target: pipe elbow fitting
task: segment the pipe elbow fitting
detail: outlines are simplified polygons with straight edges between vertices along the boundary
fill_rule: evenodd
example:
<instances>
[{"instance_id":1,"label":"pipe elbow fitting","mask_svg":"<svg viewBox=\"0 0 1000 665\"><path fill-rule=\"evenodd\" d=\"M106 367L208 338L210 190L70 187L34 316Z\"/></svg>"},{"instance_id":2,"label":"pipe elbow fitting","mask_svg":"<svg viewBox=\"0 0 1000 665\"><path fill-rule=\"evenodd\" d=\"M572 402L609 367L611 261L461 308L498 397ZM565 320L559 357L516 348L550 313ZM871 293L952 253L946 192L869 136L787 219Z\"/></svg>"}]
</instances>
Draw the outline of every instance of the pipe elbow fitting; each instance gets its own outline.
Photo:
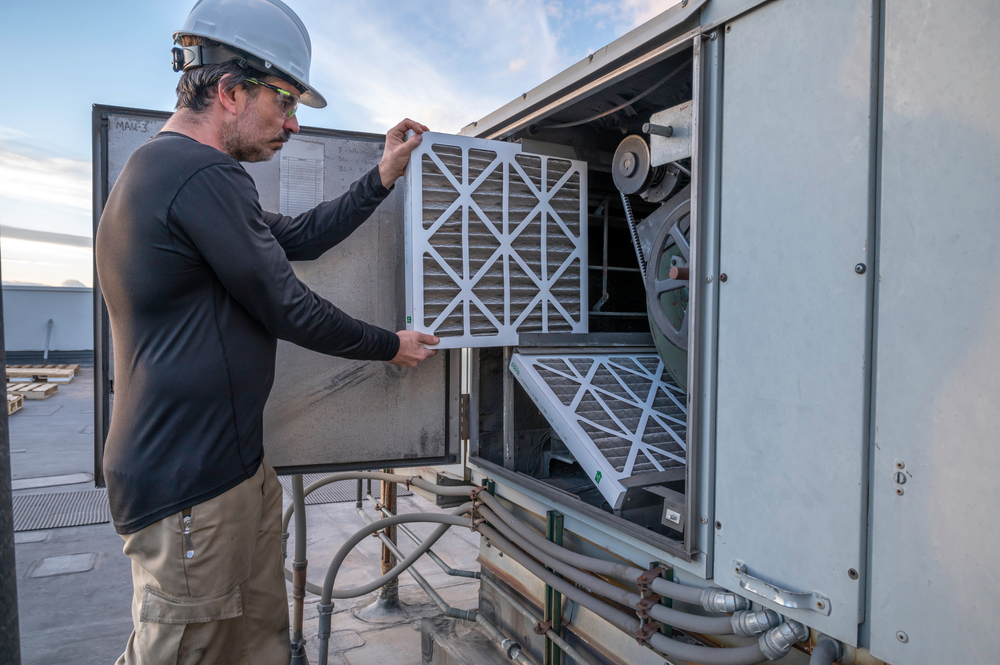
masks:
<instances>
[{"instance_id":1,"label":"pipe elbow fitting","mask_svg":"<svg viewBox=\"0 0 1000 665\"><path fill-rule=\"evenodd\" d=\"M733 614L731 618L731 623L733 628L734 634L743 637L751 637L759 635L781 624L781 617L772 610L766 609L759 611L739 611Z\"/></svg>"},{"instance_id":2,"label":"pipe elbow fitting","mask_svg":"<svg viewBox=\"0 0 1000 665\"><path fill-rule=\"evenodd\" d=\"M809 629L801 623L791 620L786 620L785 622L761 635L758 642L759 647L763 655L769 660L777 660L785 656L790 650L794 644L804 640L809 637Z\"/></svg>"},{"instance_id":3,"label":"pipe elbow fitting","mask_svg":"<svg viewBox=\"0 0 1000 665\"><path fill-rule=\"evenodd\" d=\"M811 665L829 665L843 658L844 654L844 649L840 642L825 635L820 635L813 650L809 663Z\"/></svg>"},{"instance_id":4,"label":"pipe elbow fitting","mask_svg":"<svg viewBox=\"0 0 1000 665\"><path fill-rule=\"evenodd\" d=\"M703 608L707 611L719 613L733 613L738 611L750 609L750 602L746 599L734 593L726 591L720 588L707 588L702 591L700 601Z\"/></svg>"}]
</instances>

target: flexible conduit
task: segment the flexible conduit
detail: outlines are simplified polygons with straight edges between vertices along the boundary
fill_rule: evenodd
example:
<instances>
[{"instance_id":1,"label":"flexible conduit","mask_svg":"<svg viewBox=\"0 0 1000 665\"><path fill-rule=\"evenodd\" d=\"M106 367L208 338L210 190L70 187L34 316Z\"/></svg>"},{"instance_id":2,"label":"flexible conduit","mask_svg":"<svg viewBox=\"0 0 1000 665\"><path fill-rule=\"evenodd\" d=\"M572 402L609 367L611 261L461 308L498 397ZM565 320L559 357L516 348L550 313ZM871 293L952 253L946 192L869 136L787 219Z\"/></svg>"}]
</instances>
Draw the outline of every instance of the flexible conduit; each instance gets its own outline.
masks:
<instances>
[{"instance_id":1,"label":"flexible conduit","mask_svg":"<svg viewBox=\"0 0 1000 665\"><path fill-rule=\"evenodd\" d=\"M574 601L593 612L625 632L634 635L641 627L638 619L611 606L571 584L549 571L522 552L490 526L480 522L475 528L483 534L491 544L523 566L529 572ZM733 648L719 648L696 646L673 640L659 633L655 633L649 637L648 643L656 650L668 656L706 665L751 665L766 660L758 645Z\"/></svg>"}]
</instances>

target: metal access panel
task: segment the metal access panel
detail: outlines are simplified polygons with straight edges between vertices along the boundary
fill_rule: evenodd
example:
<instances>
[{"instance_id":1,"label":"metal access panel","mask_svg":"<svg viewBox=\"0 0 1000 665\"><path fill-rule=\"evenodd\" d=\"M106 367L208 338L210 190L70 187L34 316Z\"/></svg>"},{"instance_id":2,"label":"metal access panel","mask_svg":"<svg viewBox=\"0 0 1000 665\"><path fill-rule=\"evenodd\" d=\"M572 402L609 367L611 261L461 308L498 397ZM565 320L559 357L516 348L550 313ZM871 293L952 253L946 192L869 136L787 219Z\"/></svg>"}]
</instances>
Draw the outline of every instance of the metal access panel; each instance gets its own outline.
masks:
<instances>
[{"instance_id":1,"label":"metal access panel","mask_svg":"<svg viewBox=\"0 0 1000 665\"><path fill-rule=\"evenodd\" d=\"M406 258L407 262L406 327L439 336L441 349L517 345L520 333L537 332L587 333L588 329L587 306L587 166L585 162L521 152L520 144L424 132L420 146L412 152L406 176Z\"/></svg>"},{"instance_id":2,"label":"metal access panel","mask_svg":"<svg viewBox=\"0 0 1000 665\"><path fill-rule=\"evenodd\" d=\"M264 413L264 445L271 462L281 473L453 463L459 435L459 362L453 353L444 352L410 370L385 363L334 358L279 340L274 385ZM403 197L399 186L355 233L315 261L292 262L297 276L312 289L352 316L391 330L404 330ZM385 138L378 135L304 128L269 162L243 165L255 180L263 209L293 216L342 193L378 163ZM132 152L159 130L170 114L112 107L95 107L95 230L107 195ZM104 370L97 370L97 413L105 403L110 414L109 379L114 376L107 313L95 287L96 343L106 348ZM96 413L96 466L99 471L108 420Z\"/></svg>"},{"instance_id":3,"label":"metal access panel","mask_svg":"<svg viewBox=\"0 0 1000 665\"><path fill-rule=\"evenodd\" d=\"M685 467L686 458L686 395L671 379L661 358L655 354L609 354L529 355L514 353L511 363L511 371L610 505L616 510L620 508L627 491L623 481L638 475Z\"/></svg>"},{"instance_id":4,"label":"metal access panel","mask_svg":"<svg viewBox=\"0 0 1000 665\"><path fill-rule=\"evenodd\" d=\"M1000 614L998 554L1000 547L1000 295L1000 57L995 45L1000 27L1000 6L992 0L978 0L957 5L939 1L889 0L885 3L881 189L872 496L871 654L895 665L998 662L995 620Z\"/></svg>"},{"instance_id":5,"label":"metal access panel","mask_svg":"<svg viewBox=\"0 0 1000 665\"><path fill-rule=\"evenodd\" d=\"M817 3L810 0L781 0L763 5L725 28L720 260L714 577L717 583L854 646L857 642L864 587L867 459L867 386L869 373L870 233L872 6L868 0Z\"/></svg>"}]
</instances>

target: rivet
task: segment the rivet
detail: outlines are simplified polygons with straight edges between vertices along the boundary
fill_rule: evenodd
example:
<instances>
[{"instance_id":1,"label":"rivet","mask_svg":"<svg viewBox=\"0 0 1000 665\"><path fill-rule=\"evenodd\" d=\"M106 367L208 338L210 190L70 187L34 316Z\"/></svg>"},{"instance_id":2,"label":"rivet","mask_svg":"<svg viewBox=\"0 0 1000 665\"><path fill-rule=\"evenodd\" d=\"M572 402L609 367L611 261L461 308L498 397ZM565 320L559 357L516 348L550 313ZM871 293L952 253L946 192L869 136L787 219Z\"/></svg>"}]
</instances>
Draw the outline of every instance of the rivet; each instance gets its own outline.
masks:
<instances>
[{"instance_id":1,"label":"rivet","mask_svg":"<svg viewBox=\"0 0 1000 665\"><path fill-rule=\"evenodd\" d=\"M902 643L904 643L904 644L908 642L908 637L906 633L902 631L897 631L896 636L897 640Z\"/></svg>"},{"instance_id":2,"label":"rivet","mask_svg":"<svg viewBox=\"0 0 1000 665\"><path fill-rule=\"evenodd\" d=\"M721 521L716 521L715 523L715 527L717 530L721 530L722 526L722 525Z\"/></svg>"},{"instance_id":3,"label":"rivet","mask_svg":"<svg viewBox=\"0 0 1000 665\"><path fill-rule=\"evenodd\" d=\"M850 568L848 572L849 578L853 580L857 580L859 578L859 574L857 570L853 568Z\"/></svg>"},{"instance_id":4,"label":"rivet","mask_svg":"<svg viewBox=\"0 0 1000 665\"><path fill-rule=\"evenodd\" d=\"M727 25L726 28L726 32L727 34L730 33L732 29L732 25Z\"/></svg>"},{"instance_id":5,"label":"rivet","mask_svg":"<svg viewBox=\"0 0 1000 665\"><path fill-rule=\"evenodd\" d=\"M866 271L866 265L863 263L858 263L855 267L855 272L860 275L860 274L864 274Z\"/></svg>"},{"instance_id":6,"label":"rivet","mask_svg":"<svg viewBox=\"0 0 1000 665\"><path fill-rule=\"evenodd\" d=\"M707 516L701 516L701 522L702 524L706 524L708 523L708 519Z\"/></svg>"},{"instance_id":7,"label":"rivet","mask_svg":"<svg viewBox=\"0 0 1000 665\"><path fill-rule=\"evenodd\" d=\"M904 489L900 487L897 487L895 491L895 492L898 496L902 496L904 493Z\"/></svg>"},{"instance_id":8,"label":"rivet","mask_svg":"<svg viewBox=\"0 0 1000 665\"><path fill-rule=\"evenodd\" d=\"M710 41L716 41L718 36L717 32L713 30L713 32L709 34L709 37Z\"/></svg>"},{"instance_id":9,"label":"rivet","mask_svg":"<svg viewBox=\"0 0 1000 665\"><path fill-rule=\"evenodd\" d=\"M726 273L721 273L719 277L720 282L725 282L729 279Z\"/></svg>"},{"instance_id":10,"label":"rivet","mask_svg":"<svg viewBox=\"0 0 1000 665\"><path fill-rule=\"evenodd\" d=\"M711 275L707 275L705 279L706 279L706 283L711 283L712 281L712 277Z\"/></svg>"},{"instance_id":11,"label":"rivet","mask_svg":"<svg viewBox=\"0 0 1000 665\"><path fill-rule=\"evenodd\" d=\"M896 468L901 470L905 468L905 464L904 462L900 460L896 460L895 462L895 466Z\"/></svg>"}]
</instances>

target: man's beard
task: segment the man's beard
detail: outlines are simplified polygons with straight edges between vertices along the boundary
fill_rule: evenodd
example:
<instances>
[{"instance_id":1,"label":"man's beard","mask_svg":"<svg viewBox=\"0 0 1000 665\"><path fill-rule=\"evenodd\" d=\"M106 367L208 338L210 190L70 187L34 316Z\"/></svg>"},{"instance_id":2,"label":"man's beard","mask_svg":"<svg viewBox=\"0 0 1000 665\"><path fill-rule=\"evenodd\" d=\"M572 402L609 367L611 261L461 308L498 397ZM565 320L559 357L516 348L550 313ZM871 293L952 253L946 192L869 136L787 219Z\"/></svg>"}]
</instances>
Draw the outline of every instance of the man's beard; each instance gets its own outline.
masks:
<instances>
[{"instance_id":1,"label":"man's beard","mask_svg":"<svg viewBox=\"0 0 1000 665\"><path fill-rule=\"evenodd\" d=\"M240 116L223 127L223 140L225 152L241 162L257 162L266 161L272 158L277 150L270 148L271 143L276 141L287 142L291 136L291 132L287 130L282 131L279 135L262 138L260 134L262 125L255 104L249 103Z\"/></svg>"}]
</instances>

